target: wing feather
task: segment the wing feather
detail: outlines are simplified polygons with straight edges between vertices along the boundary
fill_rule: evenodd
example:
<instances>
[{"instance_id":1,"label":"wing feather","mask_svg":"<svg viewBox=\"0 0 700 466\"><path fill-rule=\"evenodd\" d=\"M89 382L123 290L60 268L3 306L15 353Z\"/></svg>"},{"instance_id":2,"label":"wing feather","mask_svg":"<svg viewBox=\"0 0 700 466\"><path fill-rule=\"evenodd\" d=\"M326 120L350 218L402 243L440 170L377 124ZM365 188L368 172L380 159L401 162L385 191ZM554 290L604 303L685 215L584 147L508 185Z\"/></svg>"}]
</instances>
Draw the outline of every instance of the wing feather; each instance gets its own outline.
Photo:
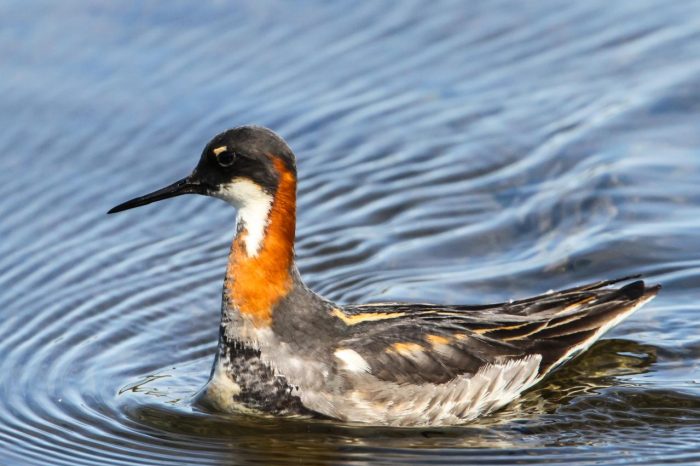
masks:
<instances>
[{"instance_id":1,"label":"wing feather","mask_svg":"<svg viewBox=\"0 0 700 466\"><path fill-rule=\"evenodd\" d=\"M636 277L626 277L622 279L604 281L512 302L477 306L460 305L448 306L425 304L385 303L349 306L332 311L348 326L347 336L338 347L356 350L368 364L371 373L379 379L401 383L444 383L457 377L473 375L488 364L500 364L534 355L542 356L539 371L542 375L574 353L573 349L589 344L601 335L600 330L658 293L659 286L646 287L643 281L636 281L619 288L606 287Z\"/></svg>"}]
</instances>

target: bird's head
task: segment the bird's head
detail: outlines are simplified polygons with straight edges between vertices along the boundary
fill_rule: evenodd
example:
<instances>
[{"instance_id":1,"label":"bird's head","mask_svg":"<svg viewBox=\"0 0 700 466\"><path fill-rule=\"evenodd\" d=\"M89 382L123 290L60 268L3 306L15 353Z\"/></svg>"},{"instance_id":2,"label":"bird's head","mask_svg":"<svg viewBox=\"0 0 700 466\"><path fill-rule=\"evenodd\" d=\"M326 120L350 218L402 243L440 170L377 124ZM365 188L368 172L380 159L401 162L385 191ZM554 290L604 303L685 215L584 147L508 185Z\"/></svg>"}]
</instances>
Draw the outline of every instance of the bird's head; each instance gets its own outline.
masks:
<instances>
[{"instance_id":1,"label":"bird's head","mask_svg":"<svg viewBox=\"0 0 700 466\"><path fill-rule=\"evenodd\" d=\"M217 135L205 146L198 164L190 175L166 187L123 203L111 209L108 213L115 213L184 194L199 194L220 198L240 209L257 204L271 204L283 177L291 177L296 181L295 157L292 151L283 139L267 128L252 126L244 126L225 131Z\"/></svg>"}]
</instances>

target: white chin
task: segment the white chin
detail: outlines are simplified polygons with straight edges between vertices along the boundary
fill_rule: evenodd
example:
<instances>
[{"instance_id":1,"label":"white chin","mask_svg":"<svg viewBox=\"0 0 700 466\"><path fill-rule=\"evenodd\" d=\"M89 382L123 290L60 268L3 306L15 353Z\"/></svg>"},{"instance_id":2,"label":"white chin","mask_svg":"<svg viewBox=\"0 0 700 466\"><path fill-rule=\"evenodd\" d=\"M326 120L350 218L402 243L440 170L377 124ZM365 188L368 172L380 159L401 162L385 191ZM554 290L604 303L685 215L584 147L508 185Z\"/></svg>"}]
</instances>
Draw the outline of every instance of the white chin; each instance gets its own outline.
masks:
<instances>
[{"instance_id":1,"label":"white chin","mask_svg":"<svg viewBox=\"0 0 700 466\"><path fill-rule=\"evenodd\" d=\"M246 251L249 256L255 256L259 251L264 236L273 199L260 185L246 178L236 178L230 183L221 185L220 190L212 195L229 203L238 210L237 221L247 232L245 237Z\"/></svg>"}]
</instances>

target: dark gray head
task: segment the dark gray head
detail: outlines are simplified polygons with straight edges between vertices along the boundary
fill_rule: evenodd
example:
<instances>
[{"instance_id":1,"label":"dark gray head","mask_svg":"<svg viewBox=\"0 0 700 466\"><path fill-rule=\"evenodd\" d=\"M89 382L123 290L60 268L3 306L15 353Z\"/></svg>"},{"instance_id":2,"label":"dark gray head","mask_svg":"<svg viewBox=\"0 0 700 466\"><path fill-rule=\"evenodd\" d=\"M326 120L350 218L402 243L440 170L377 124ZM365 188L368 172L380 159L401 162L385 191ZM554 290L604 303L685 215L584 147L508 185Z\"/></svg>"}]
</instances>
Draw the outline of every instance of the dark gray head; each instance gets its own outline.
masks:
<instances>
[{"instance_id":1,"label":"dark gray head","mask_svg":"<svg viewBox=\"0 0 700 466\"><path fill-rule=\"evenodd\" d=\"M130 200L111 209L108 213L114 213L184 194L200 194L221 198L238 207L245 204L256 197L265 196L274 197L282 174L291 174L296 180L295 155L283 139L267 128L255 126L244 126L225 131L217 135L205 146L198 164L189 176L155 192Z\"/></svg>"}]
</instances>

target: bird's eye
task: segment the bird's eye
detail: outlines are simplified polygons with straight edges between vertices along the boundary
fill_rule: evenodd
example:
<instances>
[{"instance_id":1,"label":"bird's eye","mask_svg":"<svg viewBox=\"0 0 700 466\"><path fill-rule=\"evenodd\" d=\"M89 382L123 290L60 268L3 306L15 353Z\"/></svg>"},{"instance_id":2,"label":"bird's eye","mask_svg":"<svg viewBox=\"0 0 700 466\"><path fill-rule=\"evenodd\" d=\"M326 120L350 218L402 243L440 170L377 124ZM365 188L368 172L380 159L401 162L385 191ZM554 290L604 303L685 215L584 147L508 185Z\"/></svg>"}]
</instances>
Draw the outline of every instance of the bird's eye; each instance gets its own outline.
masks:
<instances>
[{"instance_id":1,"label":"bird's eye","mask_svg":"<svg viewBox=\"0 0 700 466\"><path fill-rule=\"evenodd\" d=\"M223 167L228 167L232 165L235 161L237 156L234 152L226 151L219 154L218 154L217 158L217 162Z\"/></svg>"}]
</instances>

